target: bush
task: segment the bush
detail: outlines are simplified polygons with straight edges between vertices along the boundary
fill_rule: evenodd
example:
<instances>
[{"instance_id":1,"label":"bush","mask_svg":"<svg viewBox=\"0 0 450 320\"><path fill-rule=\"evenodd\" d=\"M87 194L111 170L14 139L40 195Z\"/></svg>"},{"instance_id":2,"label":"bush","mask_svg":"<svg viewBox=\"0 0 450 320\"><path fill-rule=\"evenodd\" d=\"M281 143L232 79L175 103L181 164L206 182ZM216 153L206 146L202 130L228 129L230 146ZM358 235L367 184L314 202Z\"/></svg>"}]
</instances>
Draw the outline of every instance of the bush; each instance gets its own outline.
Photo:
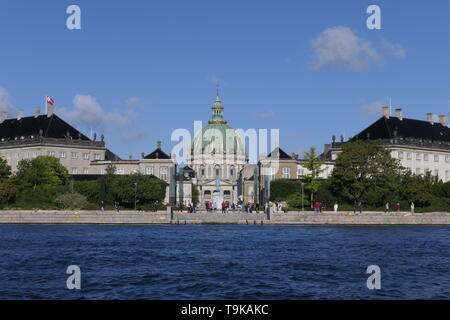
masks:
<instances>
[{"instance_id":1,"label":"bush","mask_svg":"<svg viewBox=\"0 0 450 320\"><path fill-rule=\"evenodd\" d=\"M58 206L64 209L81 209L87 206L88 204L86 197L80 194L76 193L65 193L67 194L62 194L56 197L55 202Z\"/></svg>"}]
</instances>

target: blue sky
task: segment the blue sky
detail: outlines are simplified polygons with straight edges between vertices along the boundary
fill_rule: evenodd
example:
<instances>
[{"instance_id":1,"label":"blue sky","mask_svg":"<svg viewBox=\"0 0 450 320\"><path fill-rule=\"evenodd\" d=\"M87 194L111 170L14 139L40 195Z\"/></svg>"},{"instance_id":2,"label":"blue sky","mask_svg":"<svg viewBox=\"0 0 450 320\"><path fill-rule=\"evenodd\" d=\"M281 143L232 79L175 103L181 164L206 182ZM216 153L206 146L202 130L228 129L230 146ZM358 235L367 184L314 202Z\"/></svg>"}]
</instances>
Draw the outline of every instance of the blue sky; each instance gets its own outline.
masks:
<instances>
[{"instance_id":1,"label":"blue sky","mask_svg":"<svg viewBox=\"0 0 450 320\"><path fill-rule=\"evenodd\" d=\"M379 117L377 110L391 98L393 107L403 107L405 117L425 119L425 113L448 114L450 95L450 17L450 2L437 0L431 5L417 1L157 1L44 0L36 1L0 1L0 109L10 111L12 115L22 107L29 116L35 106L43 106L45 94L55 98L58 113L87 134L92 131L105 134L108 147L122 157L151 152L157 140L162 140L164 149L169 151L174 144L170 142L170 135L175 128L193 129L193 120L208 121L215 96L215 83L220 82L226 120L235 128L280 128L280 144L288 152L302 152L313 145L322 150L324 143L330 143L332 135L352 136ZM66 25L66 9L71 3L81 7L81 30L67 30ZM380 5L382 30L370 30L366 27L367 7L372 4Z\"/></svg>"}]
</instances>

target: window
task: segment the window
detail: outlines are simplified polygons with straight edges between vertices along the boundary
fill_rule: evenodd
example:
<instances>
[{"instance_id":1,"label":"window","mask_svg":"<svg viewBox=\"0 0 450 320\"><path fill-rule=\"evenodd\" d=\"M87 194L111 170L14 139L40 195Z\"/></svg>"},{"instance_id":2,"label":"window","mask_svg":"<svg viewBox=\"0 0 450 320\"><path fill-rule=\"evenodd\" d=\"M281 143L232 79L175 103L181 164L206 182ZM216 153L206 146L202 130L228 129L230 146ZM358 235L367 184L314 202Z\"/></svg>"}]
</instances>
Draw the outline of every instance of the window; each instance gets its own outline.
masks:
<instances>
[{"instance_id":1,"label":"window","mask_svg":"<svg viewBox=\"0 0 450 320\"><path fill-rule=\"evenodd\" d=\"M448 155L445 156L445 161L446 163L450 163L450 156Z\"/></svg>"},{"instance_id":2,"label":"window","mask_svg":"<svg viewBox=\"0 0 450 320\"><path fill-rule=\"evenodd\" d=\"M137 174L139 171L139 169L137 168L133 168L131 171L132 174Z\"/></svg>"},{"instance_id":3,"label":"window","mask_svg":"<svg viewBox=\"0 0 450 320\"><path fill-rule=\"evenodd\" d=\"M67 157L66 152L60 152L60 158L65 159Z\"/></svg>"},{"instance_id":4,"label":"window","mask_svg":"<svg viewBox=\"0 0 450 320\"><path fill-rule=\"evenodd\" d=\"M433 172L434 177L435 176L438 176L438 169L435 169Z\"/></svg>"},{"instance_id":5,"label":"window","mask_svg":"<svg viewBox=\"0 0 450 320\"><path fill-rule=\"evenodd\" d=\"M160 170L160 178L165 181L168 181L168 167L161 167Z\"/></svg>"},{"instance_id":6,"label":"window","mask_svg":"<svg viewBox=\"0 0 450 320\"><path fill-rule=\"evenodd\" d=\"M215 170L215 175L216 177L220 177L220 168L216 167Z\"/></svg>"},{"instance_id":7,"label":"window","mask_svg":"<svg viewBox=\"0 0 450 320\"><path fill-rule=\"evenodd\" d=\"M289 179L290 177L290 168L288 167L283 167L282 172L283 178L285 179Z\"/></svg>"},{"instance_id":8,"label":"window","mask_svg":"<svg viewBox=\"0 0 450 320\"><path fill-rule=\"evenodd\" d=\"M95 154L94 157L95 160L101 160L101 158L100 154Z\"/></svg>"},{"instance_id":9,"label":"window","mask_svg":"<svg viewBox=\"0 0 450 320\"><path fill-rule=\"evenodd\" d=\"M412 154L409 152L407 152L407 160L411 160L412 158Z\"/></svg>"},{"instance_id":10,"label":"window","mask_svg":"<svg viewBox=\"0 0 450 320\"><path fill-rule=\"evenodd\" d=\"M434 156L434 162L439 162L439 156L440 155L436 154Z\"/></svg>"},{"instance_id":11,"label":"window","mask_svg":"<svg viewBox=\"0 0 450 320\"><path fill-rule=\"evenodd\" d=\"M48 150L47 155L53 157L55 156L55 152L53 151L49 151Z\"/></svg>"},{"instance_id":12,"label":"window","mask_svg":"<svg viewBox=\"0 0 450 320\"><path fill-rule=\"evenodd\" d=\"M71 152L71 159L78 159L78 153L76 152Z\"/></svg>"},{"instance_id":13,"label":"window","mask_svg":"<svg viewBox=\"0 0 450 320\"><path fill-rule=\"evenodd\" d=\"M304 176L304 168L297 168L297 175L300 176Z\"/></svg>"},{"instance_id":14,"label":"window","mask_svg":"<svg viewBox=\"0 0 450 320\"><path fill-rule=\"evenodd\" d=\"M78 169L76 167L72 167L71 169L71 173L74 174L78 174Z\"/></svg>"},{"instance_id":15,"label":"window","mask_svg":"<svg viewBox=\"0 0 450 320\"><path fill-rule=\"evenodd\" d=\"M35 158L37 157L37 152L33 151L35 152L32 152L32 157Z\"/></svg>"},{"instance_id":16,"label":"window","mask_svg":"<svg viewBox=\"0 0 450 320\"><path fill-rule=\"evenodd\" d=\"M416 168L416 175L421 175L421 169L420 168Z\"/></svg>"},{"instance_id":17,"label":"window","mask_svg":"<svg viewBox=\"0 0 450 320\"><path fill-rule=\"evenodd\" d=\"M89 160L90 156L89 158L89 153L83 153L83 159L85 160Z\"/></svg>"},{"instance_id":18,"label":"window","mask_svg":"<svg viewBox=\"0 0 450 320\"><path fill-rule=\"evenodd\" d=\"M416 153L416 160L420 161L421 159L421 153Z\"/></svg>"},{"instance_id":19,"label":"window","mask_svg":"<svg viewBox=\"0 0 450 320\"><path fill-rule=\"evenodd\" d=\"M203 168L201 168L201 175L202 177L205 176L205 169Z\"/></svg>"},{"instance_id":20,"label":"window","mask_svg":"<svg viewBox=\"0 0 450 320\"><path fill-rule=\"evenodd\" d=\"M152 167L145 167L145 174L148 175L153 175L154 173L154 168Z\"/></svg>"},{"instance_id":21,"label":"window","mask_svg":"<svg viewBox=\"0 0 450 320\"><path fill-rule=\"evenodd\" d=\"M426 152L424 155L424 161L428 161L428 155Z\"/></svg>"},{"instance_id":22,"label":"window","mask_svg":"<svg viewBox=\"0 0 450 320\"><path fill-rule=\"evenodd\" d=\"M83 168L83 174L88 174L88 168Z\"/></svg>"},{"instance_id":23,"label":"window","mask_svg":"<svg viewBox=\"0 0 450 320\"><path fill-rule=\"evenodd\" d=\"M398 154L398 158L401 159L405 158L404 157L404 156L403 152L399 152Z\"/></svg>"},{"instance_id":24,"label":"window","mask_svg":"<svg viewBox=\"0 0 450 320\"><path fill-rule=\"evenodd\" d=\"M234 170L232 167L230 170L230 176L231 178L234 177Z\"/></svg>"},{"instance_id":25,"label":"window","mask_svg":"<svg viewBox=\"0 0 450 320\"><path fill-rule=\"evenodd\" d=\"M124 173L124 168L116 168L116 174L123 175Z\"/></svg>"}]
</instances>

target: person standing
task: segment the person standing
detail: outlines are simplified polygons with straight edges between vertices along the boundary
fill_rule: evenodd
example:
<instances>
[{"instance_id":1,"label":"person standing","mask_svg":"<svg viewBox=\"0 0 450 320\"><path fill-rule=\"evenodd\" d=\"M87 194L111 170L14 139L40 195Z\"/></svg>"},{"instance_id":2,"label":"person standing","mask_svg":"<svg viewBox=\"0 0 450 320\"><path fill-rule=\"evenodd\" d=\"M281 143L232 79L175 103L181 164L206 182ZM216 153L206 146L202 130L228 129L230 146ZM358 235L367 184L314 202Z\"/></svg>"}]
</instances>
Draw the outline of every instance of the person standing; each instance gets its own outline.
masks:
<instances>
[{"instance_id":1,"label":"person standing","mask_svg":"<svg viewBox=\"0 0 450 320\"><path fill-rule=\"evenodd\" d=\"M395 209L398 213L400 210L400 205L398 202L395 207Z\"/></svg>"},{"instance_id":2,"label":"person standing","mask_svg":"<svg viewBox=\"0 0 450 320\"><path fill-rule=\"evenodd\" d=\"M389 207L389 202L386 202L385 207L385 213L389 213L390 212Z\"/></svg>"},{"instance_id":3,"label":"person standing","mask_svg":"<svg viewBox=\"0 0 450 320\"><path fill-rule=\"evenodd\" d=\"M101 211L104 211L104 202L102 199L101 204Z\"/></svg>"},{"instance_id":4,"label":"person standing","mask_svg":"<svg viewBox=\"0 0 450 320\"><path fill-rule=\"evenodd\" d=\"M315 201L313 205L313 206L315 213L319 213L320 209L320 203L317 201Z\"/></svg>"},{"instance_id":5,"label":"person standing","mask_svg":"<svg viewBox=\"0 0 450 320\"><path fill-rule=\"evenodd\" d=\"M224 201L223 200L221 204L222 212L222 213L226 213L225 212L226 205Z\"/></svg>"},{"instance_id":6,"label":"person standing","mask_svg":"<svg viewBox=\"0 0 450 320\"><path fill-rule=\"evenodd\" d=\"M337 213L338 211L338 205L337 201L334 205L334 213Z\"/></svg>"},{"instance_id":7,"label":"person standing","mask_svg":"<svg viewBox=\"0 0 450 320\"><path fill-rule=\"evenodd\" d=\"M415 213L414 212L415 207L414 202L411 202L411 213Z\"/></svg>"}]
</instances>

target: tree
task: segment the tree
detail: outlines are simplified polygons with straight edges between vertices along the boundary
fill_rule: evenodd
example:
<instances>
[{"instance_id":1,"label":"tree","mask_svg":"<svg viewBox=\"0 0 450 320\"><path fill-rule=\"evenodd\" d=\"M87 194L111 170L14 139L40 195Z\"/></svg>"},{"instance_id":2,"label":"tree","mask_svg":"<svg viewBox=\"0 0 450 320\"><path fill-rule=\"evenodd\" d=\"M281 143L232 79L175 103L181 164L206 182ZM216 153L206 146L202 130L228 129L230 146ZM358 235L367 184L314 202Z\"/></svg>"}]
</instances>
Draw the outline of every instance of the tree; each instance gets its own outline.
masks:
<instances>
[{"instance_id":1,"label":"tree","mask_svg":"<svg viewBox=\"0 0 450 320\"><path fill-rule=\"evenodd\" d=\"M398 160L392 158L389 151L375 142L359 141L345 144L336 161L334 169L331 178L331 190L343 200L348 200L356 202L360 201L369 204L378 206L383 205L384 202L397 196L401 175L403 169L400 165Z\"/></svg>"},{"instance_id":2,"label":"tree","mask_svg":"<svg viewBox=\"0 0 450 320\"><path fill-rule=\"evenodd\" d=\"M82 195L78 193L65 193L67 194L62 194L56 197L55 199L55 203L60 207L64 209L72 209L72 210L84 208L88 203L85 196Z\"/></svg>"},{"instance_id":3,"label":"tree","mask_svg":"<svg viewBox=\"0 0 450 320\"><path fill-rule=\"evenodd\" d=\"M39 186L54 186L63 185L67 183L69 175L67 170L60 162L57 158L49 156L39 156L33 159L26 159L22 160L18 163L17 172L14 177L16 183L23 188L31 187L34 191Z\"/></svg>"},{"instance_id":4,"label":"tree","mask_svg":"<svg viewBox=\"0 0 450 320\"><path fill-rule=\"evenodd\" d=\"M325 169L321 166L323 166L324 162L320 160L318 156L316 155L316 151L315 147L310 147L309 151L305 153L305 157L307 162L302 165L310 172L304 177L306 184L306 189L310 191L310 195L311 205L313 202L314 194L318 191L321 185L321 180L319 176Z\"/></svg>"},{"instance_id":5,"label":"tree","mask_svg":"<svg viewBox=\"0 0 450 320\"><path fill-rule=\"evenodd\" d=\"M195 206L196 205L199 203L199 191L197 185L193 184L192 185L192 196L191 194L192 198L192 202Z\"/></svg>"},{"instance_id":6,"label":"tree","mask_svg":"<svg viewBox=\"0 0 450 320\"><path fill-rule=\"evenodd\" d=\"M12 203L14 201L17 194L17 190L14 183L10 180L5 180L4 182L0 183L0 204L3 205Z\"/></svg>"},{"instance_id":7,"label":"tree","mask_svg":"<svg viewBox=\"0 0 450 320\"><path fill-rule=\"evenodd\" d=\"M0 157L0 183L4 181L10 177L11 173L11 168L7 163L7 161Z\"/></svg>"},{"instance_id":8,"label":"tree","mask_svg":"<svg viewBox=\"0 0 450 320\"><path fill-rule=\"evenodd\" d=\"M163 181L157 178L137 173L127 176L118 176L114 181L113 191L117 200L126 204L130 207L134 207L135 195L140 205L141 204L149 204L153 205L157 202L161 203L165 197L167 184Z\"/></svg>"}]
</instances>

